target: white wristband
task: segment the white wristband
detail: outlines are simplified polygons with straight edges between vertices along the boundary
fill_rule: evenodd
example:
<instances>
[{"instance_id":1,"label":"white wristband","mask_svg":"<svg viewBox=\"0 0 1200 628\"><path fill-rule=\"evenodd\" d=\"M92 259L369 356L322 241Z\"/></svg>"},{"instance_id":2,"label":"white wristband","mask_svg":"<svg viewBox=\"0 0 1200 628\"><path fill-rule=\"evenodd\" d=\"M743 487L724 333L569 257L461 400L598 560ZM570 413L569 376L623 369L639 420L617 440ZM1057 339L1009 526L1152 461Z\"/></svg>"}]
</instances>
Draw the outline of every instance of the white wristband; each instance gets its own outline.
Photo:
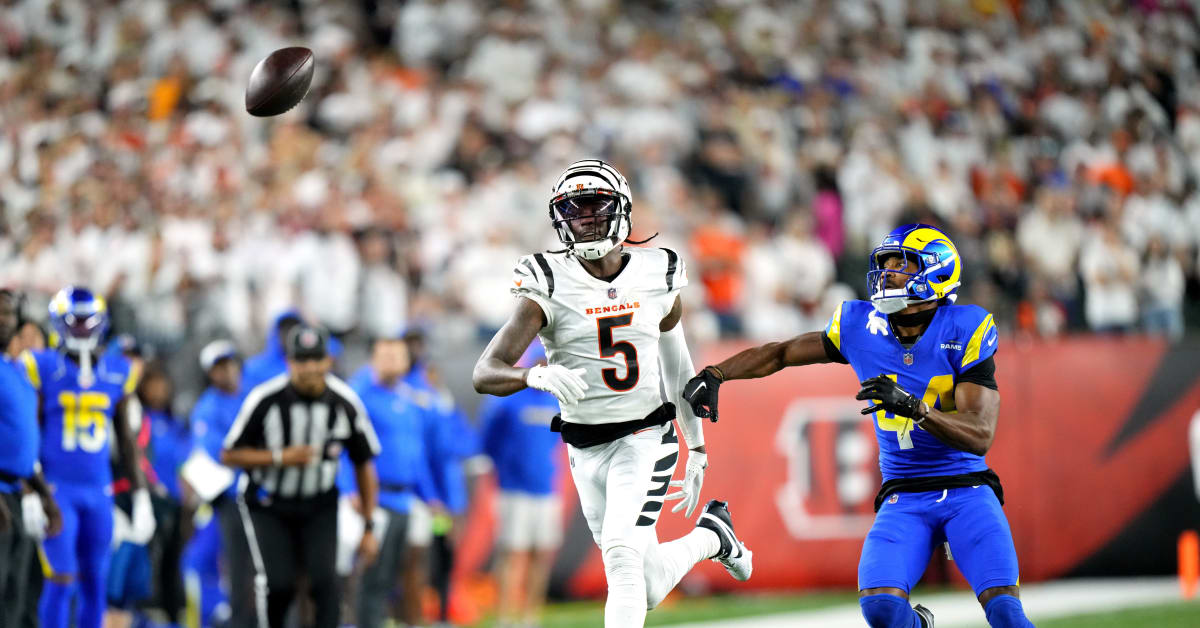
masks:
<instances>
[{"instance_id":1,"label":"white wristband","mask_svg":"<svg viewBox=\"0 0 1200 628\"><path fill-rule=\"evenodd\" d=\"M271 452L272 458L272 462L274 466L278 467L282 466L283 462L282 457L282 450L278 449L272 449Z\"/></svg>"}]
</instances>

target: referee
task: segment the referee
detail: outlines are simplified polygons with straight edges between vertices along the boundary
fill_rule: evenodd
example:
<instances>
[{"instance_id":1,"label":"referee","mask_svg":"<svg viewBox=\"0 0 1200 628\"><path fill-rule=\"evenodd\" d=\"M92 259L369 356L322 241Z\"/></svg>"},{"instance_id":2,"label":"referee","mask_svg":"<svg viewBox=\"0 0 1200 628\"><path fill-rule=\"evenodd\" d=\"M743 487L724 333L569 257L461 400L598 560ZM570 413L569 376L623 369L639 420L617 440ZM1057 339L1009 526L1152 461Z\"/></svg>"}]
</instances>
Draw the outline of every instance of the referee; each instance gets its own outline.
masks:
<instances>
[{"instance_id":1,"label":"referee","mask_svg":"<svg viewBox=\"0 0 1200 628\"><path fill-rule=\"evenodd\" d=\"M337 628L339 616L336 563L338 496L335 484L339 457L345 451L353 463L364 513L374 512L377 499L377 477L372 459L379 453L379 443L359 397L346 383L329 372L333 361L327 351L328 339L322 330L301 324L290 331L285 343L288 371L251 389L224 441L221 463L247 470L239 488L239 505L256 574L255 591L259 627L283 628L286 613L294 597L298 572L303 569L309 578L317 628ZM379 550L369 517L358 550L361 561L370 564Z\"/></svg>"}]
</instances>

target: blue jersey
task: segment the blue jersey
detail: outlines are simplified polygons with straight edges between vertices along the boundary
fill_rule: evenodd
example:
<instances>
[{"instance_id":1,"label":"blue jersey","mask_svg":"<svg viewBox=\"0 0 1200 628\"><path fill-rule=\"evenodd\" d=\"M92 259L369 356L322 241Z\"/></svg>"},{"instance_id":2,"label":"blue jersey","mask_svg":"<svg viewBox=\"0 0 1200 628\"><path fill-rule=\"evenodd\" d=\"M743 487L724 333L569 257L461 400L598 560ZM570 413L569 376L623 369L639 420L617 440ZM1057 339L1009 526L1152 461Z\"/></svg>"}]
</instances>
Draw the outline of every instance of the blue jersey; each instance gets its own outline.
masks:
<instances>
[{"instance_id":1,"label":"blue jersey","mask_svg":"<svg viewBox=\"0 0 1200 628\"><path fill-rule=\"evenodd\" d=\"M463 462L481 451L477 432L463 411L457 407L449 393L438 389L430 381L423 367L418 363L403 379L398 389L401 393L432 414L438 433L436 439L439 444L434 462L434 478L440 500L452 514L464 513L468 504L467 486Z\"/></svg>"},{"instance_id":2,"label":"blue jersey","mask_svg":"<svg viewBox=\"0 0 1200 628\"><path fill-rule=\"evenodd\" d=\"M202 449L215 461L219 462L224 440L241 407L244 396L240 392L229 394L212 385L203 393L193 407L190 417L193 445ZM222 493L231 498L236 498L237 479Z\"/></svg>"},{"instance_id":3,"label":"blue jersey","mask_svg":"<svg viewBox=\"0 0 1200 628\"><path fill-rule=\"evenodd\" d=\"M148 457L160 484L165 488L170 496L177 500L183 500L179 482L179 471L191 452L193 444L191 432L187 425L167 412L160 410L147 410L146 417L150 422L150 444L148 450Z\"/></svg>"},{"instance_id":4,"label":"blue jersey","mask_svg":"<svg viewBox=\"0 0 1200 628\"><path fill-rule=\"evenodd\" d=\"M548 495L556 492L559 456L564 445L559 435L549 430L552 417L560 410L557 401L551 394L531 388L527 388L508 396L488 399L480 412L483 451L491 458L495 466L498 483L501 489L539 495Z\"/></svg>"},{"instance_id":5,"label":"blue jersey","mask_svg":"<svg viewBox=\"0 0 1200 628\"><path fill-rule=\"evenodd\" d=\"M106 355L99 357L94 367L94 380L87 389L79 384L80 366L57 350L22 354L28 376L41 398L41 435L40 458L45 476L48 482L107 487L111 482L110 445L111 426L119 401L136 388L139 375L138 369L121 355Z\"/></svg>"},{"instance_id":6,"label":"blue jersey","mask_svg":"<svg viewBox=\"0 0 1200 628\"><path fill-rule=\"evenodd\" d=\"M885 317L868 301L844 301L837 309L825 327L825 335L853 368L860 381L881 375L892 377L905 390L920 397L931 407L946 412L955 412L954 391L957 379L964 372L993 355L997 349L998 335L991 313L975 305L943 305L938 307L927 329L911 349L905 349L894 336ZM881 409L874 414L882 479L954 475L987 470L984 457L950 447L917 426L910 419L896 416Z\"/></svg>"},{"instance_id":7,"label":"blue jersey","mask_svg":"<svg viewBox=\"0 0 1200 628\"><path fill-rule=\"evenodd\" d=\"M375 462L380 485L380 504L394 511L406 513L409 509L409 499L413 493L427 501L439 497L431 468L437 446L436 422L433 415L406 396L401 395L396 385L386 386L377 379L373 370L367 367L354 376L349 383L361 399L380 442L381 453Z\"/></svg>"},{"instance_id":8,"label":"blue jersey","mask_svg":"<svg viewBox=\"0 0 1200 628\"><path fill-rule=\"evenodd\" d=\"M33 472L39 446L39 439L37 413L38 403L37 394L22 366L7 357L0 356L0 473L18 478L29 478ZM16 486L0 480L0 492L11 492Z\"/></svg>"}]
</instances>

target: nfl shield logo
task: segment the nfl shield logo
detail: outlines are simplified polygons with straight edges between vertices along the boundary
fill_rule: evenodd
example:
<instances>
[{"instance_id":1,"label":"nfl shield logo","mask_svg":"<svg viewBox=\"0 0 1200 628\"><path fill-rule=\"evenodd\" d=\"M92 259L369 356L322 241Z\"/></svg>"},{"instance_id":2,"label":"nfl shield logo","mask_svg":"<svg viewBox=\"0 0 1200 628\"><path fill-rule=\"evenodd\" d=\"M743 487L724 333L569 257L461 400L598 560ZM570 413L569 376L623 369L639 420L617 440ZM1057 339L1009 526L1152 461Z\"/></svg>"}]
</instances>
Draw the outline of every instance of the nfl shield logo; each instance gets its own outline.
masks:
<instances>
[{"instance_id":1,"label":"nfl shield logo","mask_svg":"<svg viewBox=\"0 0 1200 628\"><path fill-rule=\"evenodd\" d=\"M914 363L914 358L912 353L905 353L903 356L903 362L905 366L910 366Z\"/></svg>"},{"instance_id":2,"label":"nfl shield logo","mask_svg":"<svg viewBox=\"0 0 1200 628\"><path fill-rule=\"evenodd\" d=\"M898 501L898 494L893 493L888 499L888 503L893 504L897 503Z\"/></svg>"},{"instance_id":3,"label":"nfl shield logo","mask_svg":"<svg viewBox=\"0 0 1200 628\"><path fill-rule=\"evenodd\" d=\"M615 288L609 288L607 292L608 298L612 299L616 299L617 297L617 292Z\"/></svg>"}]
</instances>

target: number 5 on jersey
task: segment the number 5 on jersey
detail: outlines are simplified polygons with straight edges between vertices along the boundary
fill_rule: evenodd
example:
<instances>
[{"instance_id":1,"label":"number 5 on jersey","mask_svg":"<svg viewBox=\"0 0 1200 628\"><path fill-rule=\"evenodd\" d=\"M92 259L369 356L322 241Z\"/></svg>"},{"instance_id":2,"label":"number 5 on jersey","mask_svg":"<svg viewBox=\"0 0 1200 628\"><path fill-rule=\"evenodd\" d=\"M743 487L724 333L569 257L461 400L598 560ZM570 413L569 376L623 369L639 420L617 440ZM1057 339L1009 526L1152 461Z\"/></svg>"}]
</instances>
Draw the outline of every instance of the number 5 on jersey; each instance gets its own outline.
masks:
<instances>
[{"instance_id":1,"label":"number 5 on jersey","mask_svg":"<svg viewBox=\"0 0 1200 628\"><path fill-rule=\"evenodd\" d=\"M613 342L613 329L632 325L633 312L621 315L597 318L599 350L600 356L606 358L613 357L619 354L623 354L626 362L626 372L623 378L617 377L617 368L606 368L602 370L602 378L606 385L611 389L618 392L630 391L636 385L639 377L639 372L636 347L628 341Z\"/></svg>"}]
</instances>

